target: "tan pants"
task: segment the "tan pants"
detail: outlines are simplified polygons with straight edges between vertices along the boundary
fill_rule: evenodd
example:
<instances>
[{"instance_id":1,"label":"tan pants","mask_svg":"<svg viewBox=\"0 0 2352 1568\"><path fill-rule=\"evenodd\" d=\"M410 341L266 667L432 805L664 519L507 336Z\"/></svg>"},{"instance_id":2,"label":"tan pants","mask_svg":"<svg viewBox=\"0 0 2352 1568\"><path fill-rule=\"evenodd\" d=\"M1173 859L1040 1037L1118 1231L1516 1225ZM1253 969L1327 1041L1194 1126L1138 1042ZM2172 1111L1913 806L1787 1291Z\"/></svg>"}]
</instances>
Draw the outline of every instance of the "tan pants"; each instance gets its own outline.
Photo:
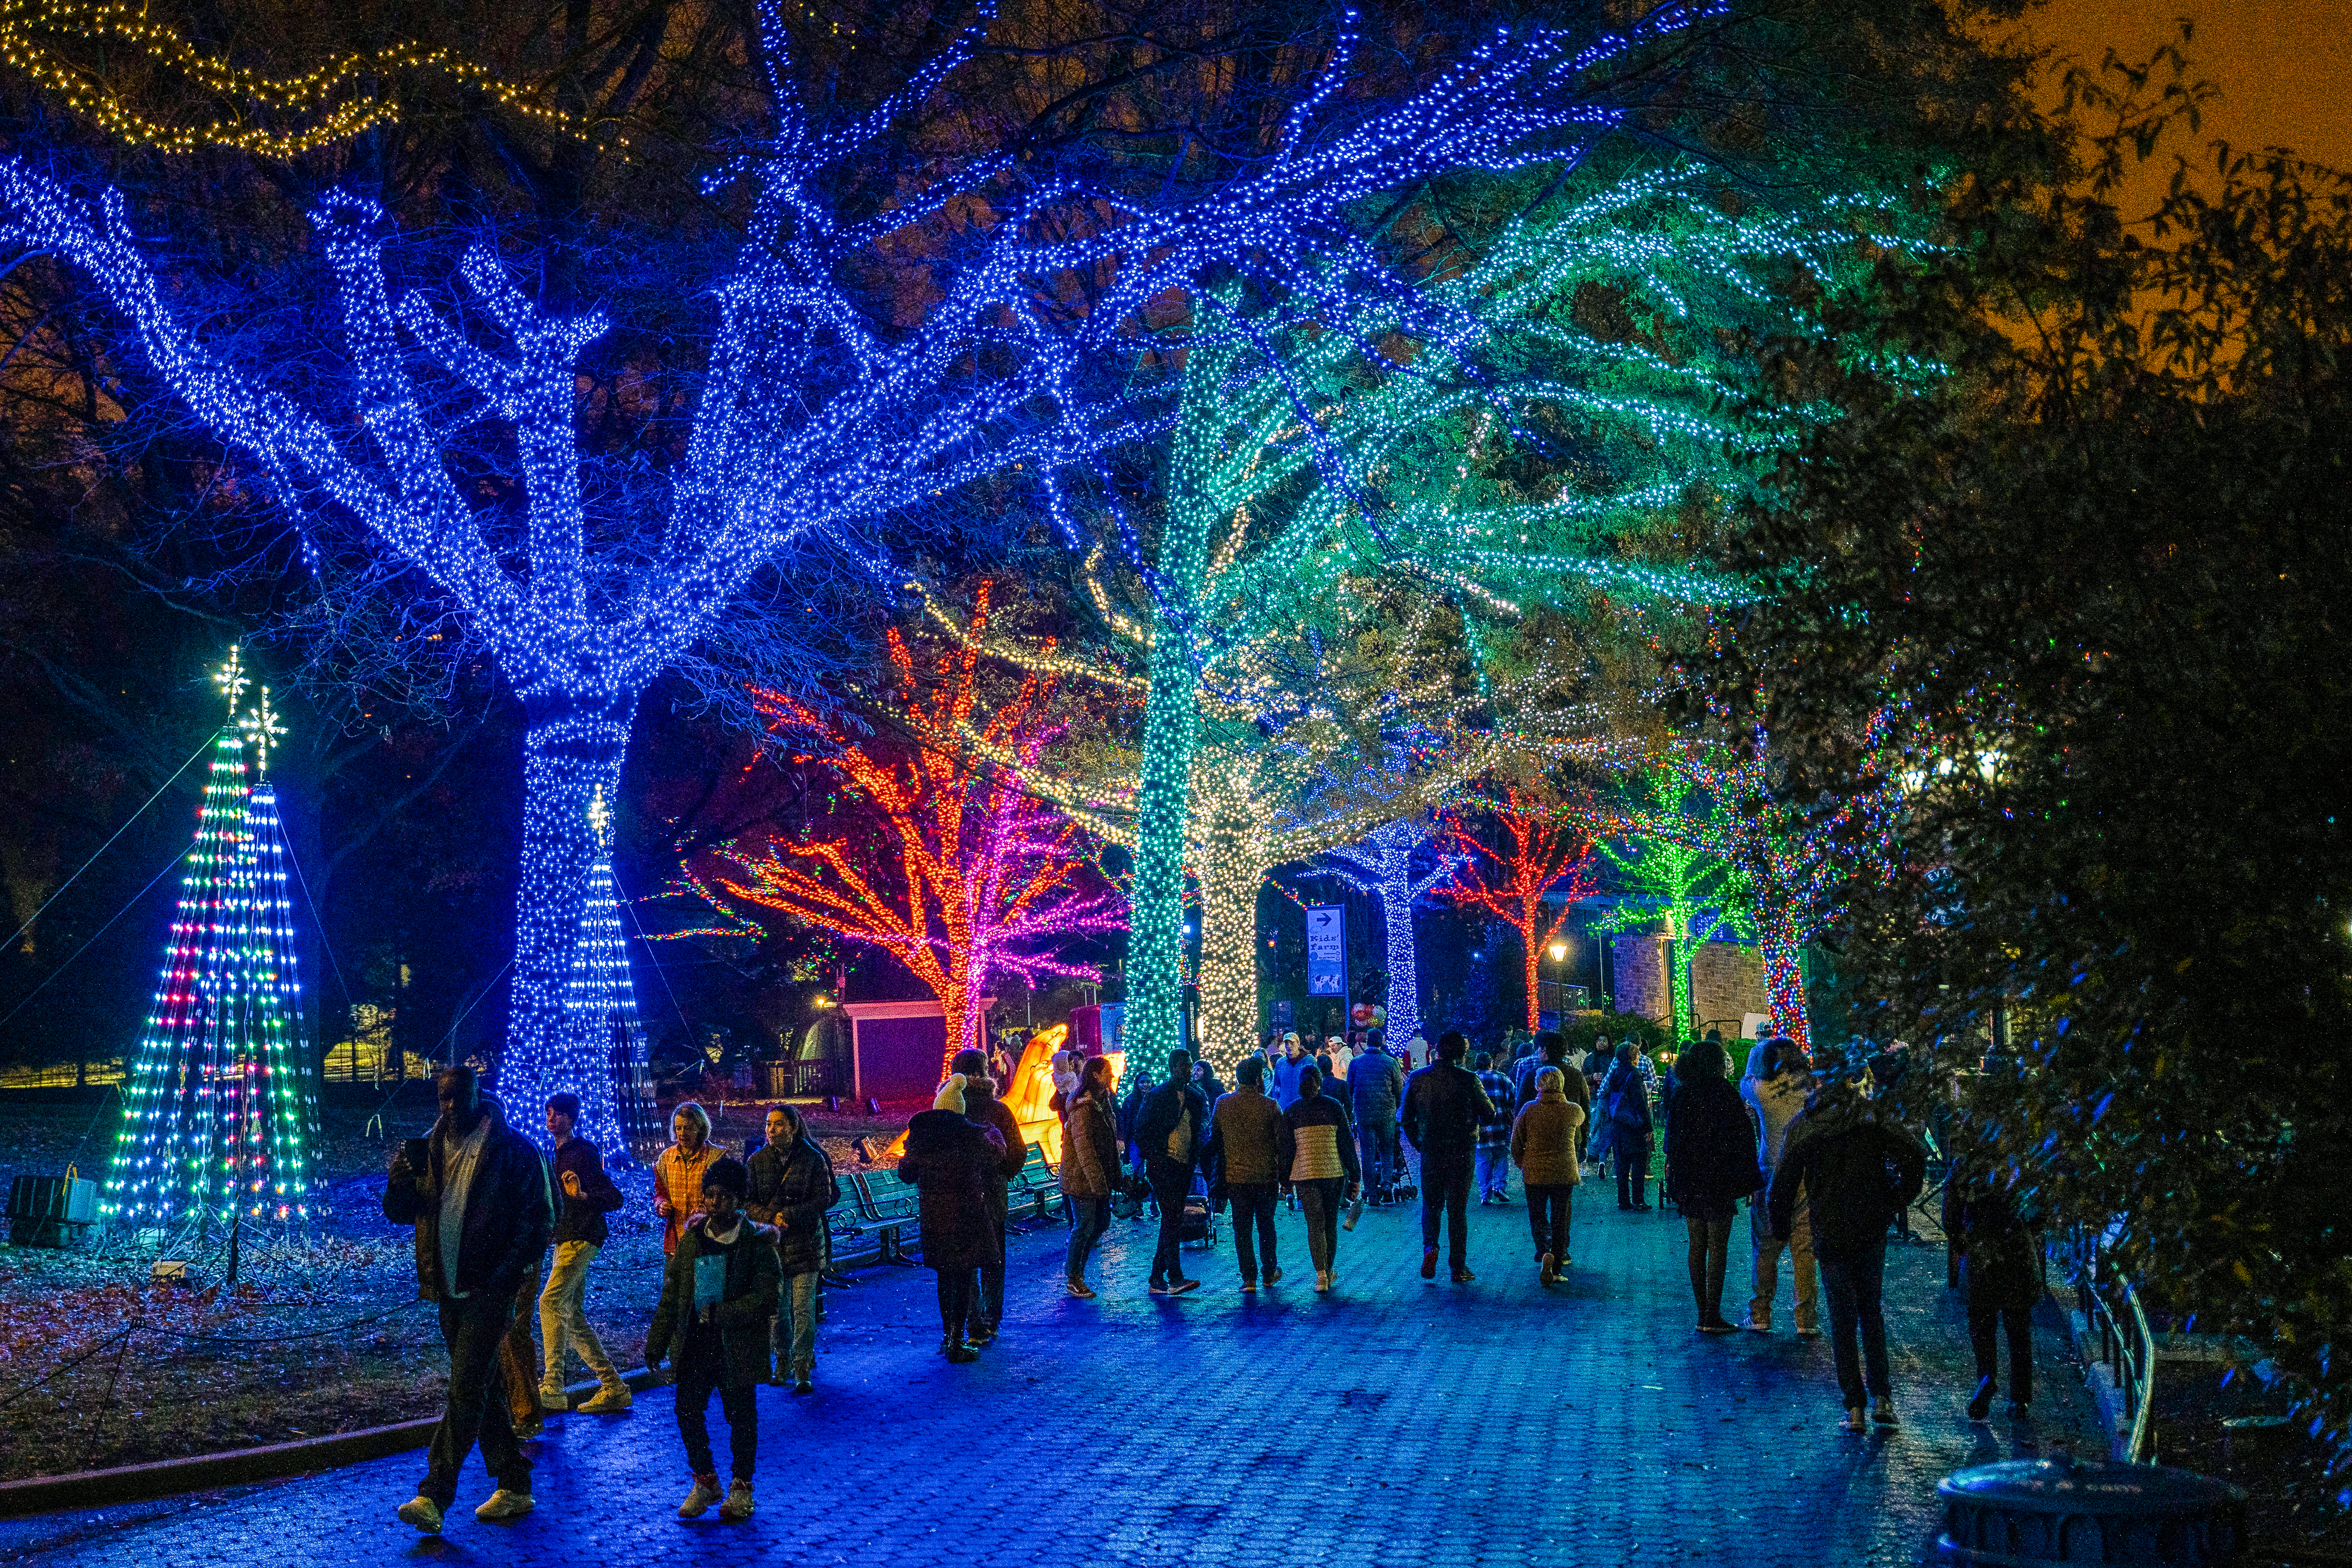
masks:
<instances>
[{"instance_id":1,"label":"tan pants","mask_svg":"<svg viewBox=\"0 0 2352 1568\"><path fill-rule=\"evenodd\" d=\"M544 1365L539 1386L551 1394L560 1394L565 1386L568 1352L575 1353L603 1385L610 1386L620 1382L619 1374L584 1315L584 1289L588 1268L599 1249L596 1244L577 1240L556 1243L552 1268L538 1300Z\"/></svg>"},{"instance_id":2,"label":"tan pants","mask_svg":"<svg viewBox=\"0 0 2352 1568\"><path fill-rule=\"evenodd\" d=\"M1753 1292L1748 1311L1749 1321L1760 1329L1770 1327L1773 1301L1777 1289L1779 1258L1784 1250L1791 1254L1796 1329L1802 1333L1818 1331L1818 1275L1811 1242L1809 1205L1801 1199L1793 1212L1790 1240L1782 1242L1770 1235L1769 1207L1760 1193L1750 1207L1753 1247Z\"/></svg>"},{"instance_id":3,"label":"tan pants","mask_svg":"<svg viewBox=\"0 0 2352 1568\"><path fill-rule=\"evenodd\" d=\"M513 1316L499 1349L500 1380L518 1436L536 1435L544 1423L538 1398L537 1350L529 1330L533 1302L539 1292L540 1283L535 1267L525 1276L513 1304Z\"/></svg>"}]
</instances>

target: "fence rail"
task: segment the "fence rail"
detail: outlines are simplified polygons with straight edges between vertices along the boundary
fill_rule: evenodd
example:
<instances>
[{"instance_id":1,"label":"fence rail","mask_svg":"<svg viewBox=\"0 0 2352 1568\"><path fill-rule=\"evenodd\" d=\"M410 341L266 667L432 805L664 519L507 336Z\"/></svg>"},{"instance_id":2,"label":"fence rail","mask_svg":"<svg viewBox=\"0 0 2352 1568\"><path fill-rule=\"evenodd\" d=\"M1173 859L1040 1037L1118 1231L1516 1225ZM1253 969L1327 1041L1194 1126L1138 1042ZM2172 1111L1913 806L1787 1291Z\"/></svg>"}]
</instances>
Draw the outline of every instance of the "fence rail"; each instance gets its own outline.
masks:
<instances>
[{"instance_id":1,"label":"fence rail","mask_svg":"<svg viewBox=\"0 0 2352 1568\"><path fill-rule=\"evenodd\" d=\"M2076 1307L2096 1338L2099 1357L2119 1395L2126 1428L2118 1457L2134 1464L2155 1464L2155 1434L2151 1419L2157 1362L2154 1334L2134 1282L2114 1265L2107 1247L2115 1228L2095 1235L2078 1231L2070 1262L2074 1279Z\"/></svg>"}]
</instances>

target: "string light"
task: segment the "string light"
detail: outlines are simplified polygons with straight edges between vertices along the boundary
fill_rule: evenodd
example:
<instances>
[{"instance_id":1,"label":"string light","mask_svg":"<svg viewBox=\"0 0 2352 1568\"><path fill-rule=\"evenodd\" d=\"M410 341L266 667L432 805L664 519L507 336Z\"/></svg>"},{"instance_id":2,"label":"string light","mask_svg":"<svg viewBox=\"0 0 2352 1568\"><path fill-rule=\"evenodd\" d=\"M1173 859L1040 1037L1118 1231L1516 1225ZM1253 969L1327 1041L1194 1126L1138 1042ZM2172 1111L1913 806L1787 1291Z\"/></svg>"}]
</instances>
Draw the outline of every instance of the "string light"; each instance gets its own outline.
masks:
<instances>
[{"instance_id":1,"label":"string light","mask_svg":"<svg viewBox=\"0 0 2352 1568\"><path fill-rule=\"evenodd\" d=\"M1370 113L1323 114L1354 68L1355 16L1270 156L1216 190L1164 207L1070 180L1023 184L1003 160L945 161L883 212L848 216L834 206L837 170L868 161L873 146L973 57L990 15L863 118L825 129L796 98L782 10L769 0L759 13L774 98L772 141L719 171L710 185L751 181L754 198L732 271L719 281L708 371L666 512L591 529L576 450L577 359L607 321L547 315L524 295L491 247L468 249L458 272L501 347L486 347L418 292L394 300L382 258L385 214L350 192L330 192L312 214L339 294L359 429L320 417L226 360L177 321L115 190L100 194L95 216L62 185L19 160L0 161L0 240L55 252L88 274L140 332L151 364L203 422L264 465L280 489L358 525L470 622L525 707L524 832L502 1088L519 1104L560 1088L593 1099L606 1090L566 1077L600 1059L601 1045L566 1039L565 993L595 848L584 810L596 790L614 800L638 697L714 634L757 572L792 549L822 539L880 574L867 532L971 481L1007 471L1033 475L1068 542L1065 479L1101 453L1165 426L1150 377L1132 397L1093 398L1104 367L1164 350L1163 304L1218 268L1236 268L1301 318L1348 320L1340 278L1384 276L1352 222L1365 200L1458 168L1507 171L1578 157L1621 118L1608 67L1722 9L1721 4L1664 4L1624 30L1598 37L1499 32L1424 88ZM1155 1002L1181 982L1181 866L1189 723L1147 714L1143 850L1136 882L1142 1048L1174 1044L1174 1011ZM423 393L412 378L411 342L512 428L527 535L494 544L444 448L440 386ZM909 251L935 286L921 321L877 325L868 312L869 262ZM1402 286L1390 290L1401 321L1435 354L1458 362L1475 336L1470 301L1431 302ZM925 230L951 206L992 215L942 255ZM1038 306L1072 279L1100 285L1078 315ZM1202 315L1196 342L1243 342L1255 329ZM300 85L232 79L309 104L333 74ZM1164 678L1189 688L1192 647L1171 646ZM458 467L478 449L468 413ZM300 511L308 561L320 557Z\"/></svg>"},{"instance_id":2,"label":"string light","mask_svg":"<svg viewBox=\"0 0 2352 1568\"><path fill-rule=\"evenodd\" d=\"M1462 870L1445 890L1454 903L1481 909L1509 924L1522 938L1527 1028L1539 1027L1539 954L1564 925L1570 907L1593 894L1595 847L1588 835L1563 813L1511 784L1469 808L1448 811L1444 823ZM1473 829L1473 814L1493 826L1501 842L1494 845Z\"/></svg>"},{"instance_id":3,"label":"string light","mask_svg":"<svg viewBox=\"0 0 2352 1568\"><path fill-rule=\"evenodd\" d=\"M565 1026L558 1037L547 1078L567 1085L579 1085L581 1132L609 1152L628 1149L618 1107L619 1088L633 1061L620 1058L620 1052L633 1051L641 1036L633 979L610 849L611 814L600 786L593 792L587 816L598 849L588 874L564 999Z\"/></svg>"},{"instance_id":4,"label":"string light","mask_svg":"<svg viewBox=\"0 0 2352 1568\"><path fill-rule=\"evenodd\" d=\"M1087 889L1080 880L1087 850L1076 826L1020 789L1016 776L975 764L954 740L980 705L979 657L968 647L950 646L919 679L914 650L894 627L886 637L900 719L917 738L909 753L895 757L872 742L848 742L811 709L779 692L759 694L778 731L816 734L829 748L821 755L795 752L795 761L819 760L838 770L877 810L885 865L896 864L897 879L868 875L866 856L847 838L769 839L763 852L730 849L711 879L721 899L772 910L892 954L934 994L948 1023L942 1074L956 1050L980 1041L982 1001L995 976L1100 978L1096 971L1038 950L1043 943L1118 930L1126 923L1117 893ZM1034 675L979 723L982 740L1032 767L1065 731L1050 715L1055 682ZM966 640L986 639L992 584L983 582Z\"/></svg>"},{"instance_id":5,"label":"string light","mask_svg":"<svg viewBox=\"0 0 2352 1568\"><path fill-rule=\"evenodd\" d=\"M1435 823L1419 815L1382 825L1353 844L1335 847L1325 857L1326 863L1338 862L1340 880L1380 898L1385 926L1387 964L1386 1030L1391 1037L1403 1042L1422 1034L1418 1003L1417 940L1412 907L1425 893L1450 881L1465 862L1459 855L1441 852L1434 866L1415 876L1411 867L1423 847L1440 837Z\"/></svg>"},{"instance_id":6,"label":"string light","mask_svg":"<svg viewBox=\"0 0 2352 1568\"><path fill-rule=\"evenodd\" d=\"M125 1092L128 1100L100 1208L103 1222L140 1229L226 1224L237 1216L305 1223L310 1183L308 1148L317 1120L315 1069L307 1059L283 829L273 784L248 784L245 754L247 735L262 747L284 733L266 702L239 719L236 710L248 683L236 648L213 679L227 699L230 721L219 733L158 984Z\"/></svg>"},{"instance_id":7,"label":"string light","mask_svg":"<svg viewBox=\"0 0 2352 1568\"><path fill-rule=\"evenodd\" d=\"M308 73L273 78L231 65L136 6L108 0L0 0L0 60L17 67L122 143L178 154L215 146L287 160L401 121L400 97L390 90L337 104L331 100L367 79L436 74L484 92L550 132L587 142L601 136L586 121L534 100L540 89L513 84L451 52L405 41L364 54L343 54ZM42 47L43 37L70 37L109 47L128 45L207 92L239 100L254 112L321 117L303 130L276 131L226 119L195 126L165 124L127 107L95 77ZM625 149L626 138L613 133L612 143Z\"/></svg>"}]
</instances>

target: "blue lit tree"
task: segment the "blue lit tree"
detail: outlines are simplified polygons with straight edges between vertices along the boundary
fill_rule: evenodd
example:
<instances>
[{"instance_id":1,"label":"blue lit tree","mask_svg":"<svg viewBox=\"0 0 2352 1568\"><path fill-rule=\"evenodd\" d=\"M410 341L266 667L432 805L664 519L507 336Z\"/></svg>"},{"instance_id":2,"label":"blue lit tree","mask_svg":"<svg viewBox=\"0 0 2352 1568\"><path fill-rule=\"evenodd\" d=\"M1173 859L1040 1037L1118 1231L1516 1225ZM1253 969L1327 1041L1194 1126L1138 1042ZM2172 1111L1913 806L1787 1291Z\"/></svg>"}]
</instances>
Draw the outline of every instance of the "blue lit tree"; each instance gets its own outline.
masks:
<instances>
[{"instance_id":1,"label":"blue lit tree","mask_svg":"<svg viewBox=\"0 0 2352 1568\"><path fill-rule=\"evenodd\" d=\"M153 370L203 422L260 468L319 558L356 529L383 577L425 606L397 625L454 627L493 658L525 710L523 837L503 1086L519 1104L562 1086L583 1095L589 1127L610 1132L613 1099L604 1040L567 1029L564 998L595 847L587 805L618 799L621 768L640 697L664 672L684 669L714 695L740 687L740 667L787 657L762 609L792 590L761 573L796 551L828 547L879 563L875 534L961 485L1018 471L1061 517L1059 475L1165 424L1150 375L1172 341L1154 329L1202 276L1237 269L1291 320L1328 313L1388 274L1358 231L1370 199L1465 165L1501 170L1573 154L1608 129L1654 47L1707 8L1666 5L1624 37L1500 36L1414 91L1389 100L1355 93L1345 47L1290 106L1275 144L1226 178L1155 197L1028 169L988 152L926 157L880 211L839 196L857 164L884 158L893 125L945 87L979 43L969 34L871 111L835 124L799 100L777 6L761 7L773 123L713 184L749 189L743 241L716 289L709 356L675 468L600 513L578 441L580 357L608 328L602 313L558 314L529 296L518 278L575 271L566 253L509 259L478 244L458 267L469 305L394 294L385 265L386 214L356 194L331 191L311 215L340 297L342 384L279 364L238 363L188 323L113 189L89 202L26 161L0 164L0 238L58 254L89 276L137 331ZM1459 310L1427 311L1412 289L1389 289L1433 342L1447 341ZM510 443L510 487L479 483L481 453ZM904 284L877 304L877 276Z\"/></svg>"},{"instance_id":2,"label":"blue lit tree","mask_svg":"<svg viewBox=\"0 0 2352 1568\"><path fill-rule=\"evenodd\" d=\"M1360 890L1379 896L1385 927L1387 971L1386 1029L1389 1038L1400 1044L1422 1033L1414 906L1423 896L1452 880L1465 862L1449 850L1436 821L1426 812L1382 824L1354 843L1337 847L1323 857L1340 879ZM1436 853L1423 853L1435 844Z\"/></svg>"}]
</instances>

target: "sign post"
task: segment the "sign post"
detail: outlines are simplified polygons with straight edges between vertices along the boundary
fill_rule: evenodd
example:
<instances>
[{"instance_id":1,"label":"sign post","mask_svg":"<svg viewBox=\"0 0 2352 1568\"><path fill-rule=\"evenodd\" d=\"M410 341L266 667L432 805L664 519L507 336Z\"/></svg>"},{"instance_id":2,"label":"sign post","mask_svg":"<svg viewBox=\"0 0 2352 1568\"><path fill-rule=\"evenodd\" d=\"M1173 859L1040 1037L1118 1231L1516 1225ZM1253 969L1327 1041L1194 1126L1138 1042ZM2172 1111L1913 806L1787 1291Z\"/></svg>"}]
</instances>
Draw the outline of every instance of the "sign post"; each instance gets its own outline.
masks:
<instances>
[{"instance_id":1,"label":"sign post","mask_svg":"<svg viewBox=\"0 0 2352 1568\"><path fill-rule=\"evenodd\" d=\"M1309 906L1306 911L1306 942L1309 995L1344 1000L1347 994L1345 914L1342 906Z\"/></svg>"}]
</instances>

